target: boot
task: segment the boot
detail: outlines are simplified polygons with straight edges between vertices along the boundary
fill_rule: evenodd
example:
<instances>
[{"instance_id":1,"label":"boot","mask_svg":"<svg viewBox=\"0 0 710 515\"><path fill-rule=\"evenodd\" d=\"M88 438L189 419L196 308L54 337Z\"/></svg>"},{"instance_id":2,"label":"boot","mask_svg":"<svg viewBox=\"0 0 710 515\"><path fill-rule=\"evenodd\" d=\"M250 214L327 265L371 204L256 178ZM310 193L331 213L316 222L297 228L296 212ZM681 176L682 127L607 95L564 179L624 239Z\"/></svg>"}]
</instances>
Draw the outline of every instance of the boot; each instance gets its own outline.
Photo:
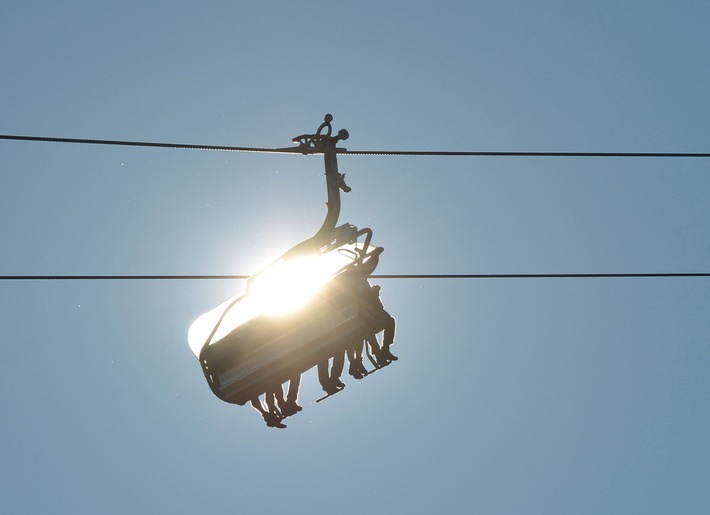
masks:
<instances>
[{"instance_id":1,"label":"boot","mask_svg":"<svg viewBox=\"0 0 710 515\"><path fill-rule=\"evenodd\" d=\"M267 426L270 427L282 428L286 428L287 426L281 422L281 418L275 413L271 412L266 412L263 416Z\"/></svg>"},{"instance_id":2,"label":"boot","mask_svg":"<svg viewBox=\"0 0 710 515\"><path fill-rule=\"evenodd\" d=\"M364 366L361 360L359 361L356 360L350 363L349 370L349 374L356 379L363 379L363 370Z\"/></svg>"},{"instance_id":3,"label":"boot","mask_svg":"<svg viewBox=\"0 0 710 515\"><path fill-rule=\"evenodd\" d=\"M302 406L298 405L296 401L286 401L281 407L281 412L284 418L290 416L294 415L302 410Z\"/></svg>"},{"instance_id":4,"label":"boot","mask_svg":"<svg viewBox=\"0 0 710 515\"><path fill-rule=\"evenodd\" d=\"M386 359L390 361L397 361L399 357L397 357L390 352L389 347L390 346L384 346L381 350L381 355Z\"/></svg>"}]
</instances>

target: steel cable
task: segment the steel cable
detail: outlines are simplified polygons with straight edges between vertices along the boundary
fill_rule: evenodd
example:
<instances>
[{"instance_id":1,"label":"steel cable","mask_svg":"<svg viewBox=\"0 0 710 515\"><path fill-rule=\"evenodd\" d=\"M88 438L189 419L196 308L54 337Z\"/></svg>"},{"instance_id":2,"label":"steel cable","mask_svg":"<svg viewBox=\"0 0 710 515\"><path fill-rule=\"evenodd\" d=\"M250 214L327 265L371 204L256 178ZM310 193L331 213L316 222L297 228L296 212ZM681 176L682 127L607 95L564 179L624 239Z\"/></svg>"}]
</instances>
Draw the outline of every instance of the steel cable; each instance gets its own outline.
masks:
<instances>
[{"instance_id":1,"label":"steel cable","mask_svg":"<svg viewBox=\"0 0 710 515\"><path fill-rule=\"evenodd\" d=\"M710 158L710 153L641 152L525 152L503 151L400 151L378 150L358 150L350 151L343 149L339 149L337 154L344 155L397 156L405 156L494 157L584 157L595 158L599 157L618 158ZM48 137L9 135L0 135L0 139L25 141L109 145L145 147L170 148L198 150L268 153L301 154L299 147L285 148L274 148L188 144L134 141Z\"/></svg>"},{"instance_id":2,"label":"steel cable","mask_svg":"<svg viewBox=\"0 0 710 515\"><path fill-rule=\"evenodd\" d=\"M566 273L560 274L374 274L369 277L375 279L588 279L611 278L691 278L710 277L710 273ZM65 281L72 280L76 281L83 280L247 280L250 275L5 275L0 277L2 281Z\"/></svg>"}]
</instances>

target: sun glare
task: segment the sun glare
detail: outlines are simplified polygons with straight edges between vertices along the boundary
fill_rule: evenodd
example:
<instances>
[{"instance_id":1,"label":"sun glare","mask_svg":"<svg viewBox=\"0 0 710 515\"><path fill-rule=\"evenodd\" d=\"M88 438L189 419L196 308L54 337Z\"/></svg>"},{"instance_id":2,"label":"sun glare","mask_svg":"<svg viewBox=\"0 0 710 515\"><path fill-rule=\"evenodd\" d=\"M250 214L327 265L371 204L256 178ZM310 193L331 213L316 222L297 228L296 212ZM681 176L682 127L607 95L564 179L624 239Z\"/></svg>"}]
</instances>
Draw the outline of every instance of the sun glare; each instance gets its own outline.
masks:
<instances>
[{"instance_id":1,"label":"sun glare","mask_svg":"<svg viewBox=\"0 0 710 515\"><path fill-rule=\"evenodd\" d=\"M270 315L280 315L292 312L303 306L312 298L319 288L329 280L334 270L328 264L327 255L320 254L287 261L281 259L255 277L249 287L248 296L259 308L262 313Z\"/></svg>"},{"instance_id":2,"label":"sun glare","mask_svg":"<svg viewBox=\"0 0 710 515\"><path fill-rule=\"evenodd\" d=\"M190 327L188 333L188 342L191 349L195 355L199 357L200 351L222 316L224 316L217 330L210 340L210 343L218 341L225 336L235 328L253 318L259 314L257 309L253 302L244 295L240 294L229 299L210 311L202 315L193 322ZM237 303L231 307L229 306L239 299Z\"/></svg>"},{"instance_id":3,"label":"sun glare","mask_svg":"<svg viewBox=\"0 0 710 515\"><path fill-rule=\"evenodd\" d=\"M226 336L237 327L260 315L277 316L291 313L306 305L337 271L352 261L356 254L354 245L322 253L291 259L280 259L249 279L247 293L232 297L193 322L188 333L188 339L191 350L197 357L208 338L210 343L215 343ZM219 325L213 336L209 338L218 323Z\"/></svg>"}]
</instances>

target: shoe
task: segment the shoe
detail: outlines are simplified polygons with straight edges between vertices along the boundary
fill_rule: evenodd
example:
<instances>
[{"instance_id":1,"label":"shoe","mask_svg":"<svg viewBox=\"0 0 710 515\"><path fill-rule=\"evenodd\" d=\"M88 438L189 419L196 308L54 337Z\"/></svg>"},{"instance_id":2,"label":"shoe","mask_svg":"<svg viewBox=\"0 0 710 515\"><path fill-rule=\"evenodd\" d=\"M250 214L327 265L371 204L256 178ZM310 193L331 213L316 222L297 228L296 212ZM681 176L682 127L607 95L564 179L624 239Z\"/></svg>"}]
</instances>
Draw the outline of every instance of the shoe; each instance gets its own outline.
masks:
<instances>
[{"instance_id":1,"label":"shoe","mask_svg":"<svg viewBox=\"0 0 710 515\"><path fill-rule=\"evenodd\" d=\"M381 355L385 358L390 361L397 361L399 357L397 357L390 352L389 348L383 348L381 351Z\"/></svg>"},{"instance_id":2,"label":"shoe","mask_svg":"<svg viewBox=\"0 0 710 515\"><path fill-rule=\"evenodd\" d=\"M264 419L268 427L285 428L288 427L280 421L279 416L274 413L268 413L264 415Z\"/></svg>"},{"instance_id":3,"label":"shoe","mask_svg":"<svg viewBox=\"0 0 710 515\"><path fill-rule=\"evenodd\" d=\"M326 382L321 384L323 390L329 395L333 395L341 390L344 385L343 383L338 381L337 384L335 379L330 379Z\"/></svg>"},{"instance_id":4,"label":"shoe","mask_svg":"<svg viewBox=\"0 0 710 515\"><path fill-rule=\"evenodd\" d=\"M323 390L329 395L333 395L339 392L341 390L336 385L332 384L327 384L329 385L323 386Z\"/></svg>"},{"instance_id":5,"label":"shoe","mask_svg":"<svg viewBox=\"0 0 710 515\"><path fill-rule=\"evenodd\" d=\"M346 386L339 378L336 378L332 379L332 384L339 389L341 389L345 387Z\"/></svg>"},{"instance_id":6,"label":"shoe","mask_svg":"<svg viewBox=\"0 0 710 515\"><path fill-rule=\"evenodd\" d=\"M361 361L359 362L356 361L350 365L349 370L349 374L356 379L362 379L367 372L364 367ZM363 372L364 369L364 374Z\"/></svg>"},{"instance_id":7,"label":"shoe","mask_svg":"<svg viewBox=\"0 0 710 515\"><path fill-rule=\"evenodd\" d=\"M290 416L294 415L304 409L294 401L288 401L281 406L281 412L284 418Z\"/></svg>"},{"instance_id":8,"label":"shoe","mask_svg":"<svg viewBox=\"0 0 710 515\"><path fill-rule=\"evenodd\" d=\"M390 364L390 360L388 360L386 356L383 353L382 348L378 351L373 353L373 355L375 359L377 368L381 368Z\"/></svg>"}]
</instances>

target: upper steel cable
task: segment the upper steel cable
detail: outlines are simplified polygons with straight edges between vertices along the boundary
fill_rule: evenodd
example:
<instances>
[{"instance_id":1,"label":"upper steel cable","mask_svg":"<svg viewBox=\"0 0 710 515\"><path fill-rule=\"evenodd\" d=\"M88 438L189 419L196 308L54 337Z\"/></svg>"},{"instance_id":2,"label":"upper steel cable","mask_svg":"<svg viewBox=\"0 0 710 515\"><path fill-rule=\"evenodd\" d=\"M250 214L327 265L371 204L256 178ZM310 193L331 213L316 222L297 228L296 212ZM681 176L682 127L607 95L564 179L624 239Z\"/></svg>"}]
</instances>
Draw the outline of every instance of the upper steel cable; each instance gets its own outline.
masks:
<instances>
[{"instance_id":1,"label":"upper steel cable","mask_svg":"<svg viewBox=\"0 0 710 515\"><path fill-rule=\"evenodd\" d=\"M0 139L11 140L64 143L75 143L105 145L147 147L170 148L201 150L234 151L268 153L286 153L285 149L273 149L253 147L220 146L210 145L184 144L153 142L125 141L121 140L82 139L70 138L45 137L6 135L0 135ZM293 152L297 152L298 148L294 148Z\"/></svg>"},{"instance_id":2,"label":"upper steel cable","mask_svg":"<svg viewBox=\"0 0 710 515\"><path fill-rule=\"evenodd\" d=\"M374 274L368 277L375 279L547 279L622 278L687 278L710 277L710 273L570 273L568 274ZM133 280L244 280L249 279L249 275L7 275L0 276L0 280Z\"/></svg>"},{"instance_id":3,"label":"upper steel cable","mask_svg":"<svg viewBox=\"0 0 710 515\"><path fill-rule=\"evenodd\" d=\"M414 156L438 156L519 157L603 157L626 158L710 158L710 153L643 152L523 152L501 151L399 151L377 150L353 150L337 149L338 154L351 155ZM230 151L264 153L300 154L301 150L297 147L289 148L274 148L188 144L115 140L87 139L11 135L0 135L0 139L9 140L63 143L75 143L126 146L168 148L219 151ZM323 152L308 152L319 155Z\"/></svg>"}]
</instances>

